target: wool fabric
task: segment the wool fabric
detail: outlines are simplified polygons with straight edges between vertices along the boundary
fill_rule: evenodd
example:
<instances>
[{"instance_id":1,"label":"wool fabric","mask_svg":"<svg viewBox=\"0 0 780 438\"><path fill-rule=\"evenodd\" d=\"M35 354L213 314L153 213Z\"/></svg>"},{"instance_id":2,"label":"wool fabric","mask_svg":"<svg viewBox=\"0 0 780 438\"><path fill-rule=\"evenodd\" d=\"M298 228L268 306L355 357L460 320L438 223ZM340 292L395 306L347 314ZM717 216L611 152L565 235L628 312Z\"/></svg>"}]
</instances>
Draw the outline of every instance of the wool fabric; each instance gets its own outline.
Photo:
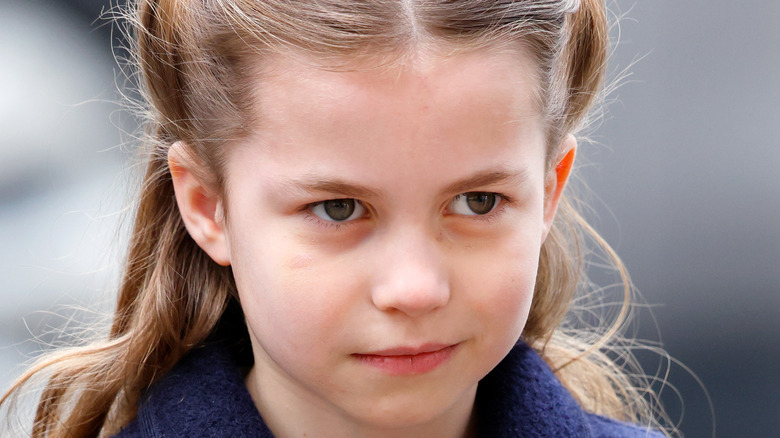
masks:
<instances>
[{"instance_id":1,"label":"wool fabric","mask_svg":"<svg viewBox=\"0 0 780 438\"><path fill-rule=\"evenodd\" d=\"M137 417L115 437L117 438L240 437L272 438L273 436L257 410L243 381L243 374L226 347L218 343L193 349L165 376L142 397ZM475 404L478 433L480 438L534 438L549 437L594 438L618 438L663 437L661 433L649 428L620 422L584 411L557 378L540 356L525 344L519 343L496 368L479 382Z\"/></svg>"}]
</instances>

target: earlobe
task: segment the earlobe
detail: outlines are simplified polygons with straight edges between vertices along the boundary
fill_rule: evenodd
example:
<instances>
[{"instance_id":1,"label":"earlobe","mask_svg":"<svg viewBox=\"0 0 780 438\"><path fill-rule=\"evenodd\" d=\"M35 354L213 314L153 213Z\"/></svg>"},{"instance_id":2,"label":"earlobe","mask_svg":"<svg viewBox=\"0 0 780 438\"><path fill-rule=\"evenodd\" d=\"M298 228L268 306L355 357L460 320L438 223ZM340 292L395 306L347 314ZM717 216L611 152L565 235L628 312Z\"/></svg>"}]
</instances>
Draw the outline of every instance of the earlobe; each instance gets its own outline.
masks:
<instances>
[{"instance_id":1,"label":"earlobe","mask_svg":"<svg viewBox=\"0 0 780 438\"><path fill-rule=\"evenodd\" d=\"M553 222L565 186L569 179L576 154L577 144L576 138L572 135L568 134L558 149L560 152L555 159L555 164L554 169L549 172L545 188L544 234L542 240L546 239Z\"/></svg>"},{"instance_id":2,"label":"earlobe","mask_svg":"<svg viewBox=\"0 0 780 438\"><path fill-rule=\"evenodd\" d=\"M203 168L201 164L196 161L184 142L176 142L170 148L168 154L168 162L174 188L175 195L180 214L188 232L195 242L217 263L223 266L230 266L230 260L222 210L222 201L216 192L197 176L202 173Z\"/></svg>"}]
</instances>

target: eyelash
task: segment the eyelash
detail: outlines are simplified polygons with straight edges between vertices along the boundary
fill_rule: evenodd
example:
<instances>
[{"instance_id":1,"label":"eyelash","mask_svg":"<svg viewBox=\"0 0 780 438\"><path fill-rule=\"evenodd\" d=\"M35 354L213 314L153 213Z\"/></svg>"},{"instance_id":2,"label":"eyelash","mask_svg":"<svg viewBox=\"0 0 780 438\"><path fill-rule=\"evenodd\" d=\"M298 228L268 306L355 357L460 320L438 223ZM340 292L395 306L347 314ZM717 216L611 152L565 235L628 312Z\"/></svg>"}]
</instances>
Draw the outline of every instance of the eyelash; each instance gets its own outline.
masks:
<instances>
[{"instance_id":1,"label":"eyelash","mask_svg":"<svg viewBox=\"0 0 780 438\"><path fill-rule=\"evenodd\" d=\"M466 216L470 219L481 221L485 223L489 223L499 218L502 213L506 210L507 205L511 205L513 202L510 197L501 193L481 191L477 191L473 192L467 192L460 194L463 196L473 194L489 194L497 196L499 199L499 204L489 212L483 215Z\"/></svg>"},{"instance_id":2,"label":"eyelash","mask_svg":"<svg viewBox=\"0 0 780 438\"><path fill-rule=\"evenodd\" d=\"M328 199L307 204L300 209L304 214L304 220L313 224L325 230L330 230L335 231L351 225L354 225L359 219L345 221L330 221L322 219L313 213L313 209L317 206L326 202L341 199L354 199L356 203L360 203L366 212L366 215L360 218L363 219L371 215L371 210L362 202L353 198L335 198L331 199Z\"/></svg>"},{"instance_id":3,"label":"eyelash","mask_svg":"<svg viewBox=\"0 0 780 438\"><path fill-rule=\"evenodd\" d=\"M341 222L333 221L327 221L320 218L315 215L311 212L311 208L312 208L321 202L315 202L317 203L308 204L304 210L305 213L304 218L306 221L314 223L314 225L322 228L326 230L338 230L350 225L352 225L357 221L345 221Z\"/></svg>"},{"instance_id":4,"label":"eyelash","mask_svg":"<svg viewBox=\"0 0 780 438\"><path fill-rule=\"evenodd\" d=\"M324 200L307 204L301 209L304 213L304 219L309 222L313 223L317 226L327 230L339 230L354 224L358 221L354 220L340 222L336 221L327 221L320 218L312 213L312 209L316 206L330 200ZM483 215L478 215L468 216L469 219L478 220L485 223L489 223L495 220L505 211L507 204L513 204L511 198L504 194L493 192L465 192L459 195L467 195L477 193L484 193L494 195L500 198L499 203L492 211ZM364 205L366 211L370 213L370 209ZM356 202L362 202L357 199ZM451 202L454 198L447 202Z\"/></svg>"}]
</instances>

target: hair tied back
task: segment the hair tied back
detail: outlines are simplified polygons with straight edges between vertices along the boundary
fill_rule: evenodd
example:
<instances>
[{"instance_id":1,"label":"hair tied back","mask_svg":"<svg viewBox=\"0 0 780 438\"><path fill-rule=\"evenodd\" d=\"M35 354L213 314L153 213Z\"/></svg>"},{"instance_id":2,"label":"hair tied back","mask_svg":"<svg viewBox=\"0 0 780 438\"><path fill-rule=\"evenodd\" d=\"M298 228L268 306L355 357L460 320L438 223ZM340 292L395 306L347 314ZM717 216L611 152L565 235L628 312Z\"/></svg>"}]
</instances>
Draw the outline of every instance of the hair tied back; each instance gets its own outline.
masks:
<instances>
[{"instance_id":1,"label":"hair tied back","mask_svg":"<svg viewBox=\"0 0 780 438\"><path fill-rule=\"evenodd\" d=\"M571 14L577 12L580 8L581 4L581 0L566 0L565 2L566 6L564 9L564 13L569 14Z\"/></svg>"}]
</instances>

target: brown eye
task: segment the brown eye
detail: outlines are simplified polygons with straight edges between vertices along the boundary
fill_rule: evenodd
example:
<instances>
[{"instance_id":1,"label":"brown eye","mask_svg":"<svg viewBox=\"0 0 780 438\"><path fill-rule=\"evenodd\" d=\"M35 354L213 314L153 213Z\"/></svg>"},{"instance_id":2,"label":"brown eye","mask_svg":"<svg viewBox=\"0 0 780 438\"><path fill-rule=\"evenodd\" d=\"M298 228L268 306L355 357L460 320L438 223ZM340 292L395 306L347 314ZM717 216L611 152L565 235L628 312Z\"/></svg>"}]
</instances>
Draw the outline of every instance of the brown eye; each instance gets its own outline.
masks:
<instances>
[{"instance_id":1,"label":"brown eye","mask_svg":"<svg viewBox=\"0 0 780 438\"><path fill-rule=\"evenodd\" d=\"M470 210L479 215L486 214L492 210L496 204L497 196L491 193L476 193L472 194L467 194L467 204Z\"/></svg>"},{"instance_id":2,"label":"brown eye","mask_svg":"<svg viewBox=\"0 0 780 438\"><path fill-rule=\"evenodd\" d=\"M345 199L338 199L323 201L316 204L311 208L312 213L324 220L335 222L342 222L359 218L365 214L365 210L362 204L354 199L349 198Z\"/></svg>"},{"instance_id":3,"label":"brown eye","mask_svg":"<svg viewBox=\"0 0 780 438\"><path fill-rule=\"evenodd\" d=\"M463 215L484 215L491 212L501 202L501 195L495 193L485 192L471 192L458 195L452 200L449 208L452 213Z\"/></svg>"}]
</instances>

